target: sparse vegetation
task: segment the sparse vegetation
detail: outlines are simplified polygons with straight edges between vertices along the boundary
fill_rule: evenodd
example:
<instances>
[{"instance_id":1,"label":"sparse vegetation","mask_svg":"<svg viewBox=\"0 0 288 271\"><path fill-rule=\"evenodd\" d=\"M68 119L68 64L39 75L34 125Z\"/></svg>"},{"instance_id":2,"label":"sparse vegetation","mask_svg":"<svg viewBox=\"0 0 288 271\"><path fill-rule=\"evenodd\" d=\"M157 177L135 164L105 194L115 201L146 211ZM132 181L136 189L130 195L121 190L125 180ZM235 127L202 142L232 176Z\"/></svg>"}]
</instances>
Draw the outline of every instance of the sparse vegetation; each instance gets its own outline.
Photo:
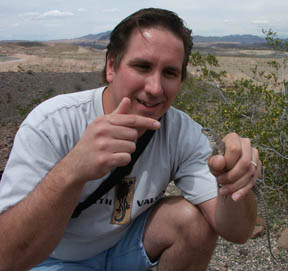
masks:
<instances>
[{"instance_id":1,"label":"sparse vegetation","mask_svg":"<svg viewBox=\"0 0 288 271\"><path fill-rule=\"evenodd\" d=\"M74 87L75 90L77 91L81 91L82 89L82 88L81 84L77 83Z\"/></svg>"},{"instance_id":2,"label":"sparse vegetation","mask_svg":"<svg viewBox=\"0 0 288 271\"><path fill-rule=\"evenodd\" d=\"M48 99L52 97L54 93L54 89L53 88L49 88L48 91L42 94L41 97L37 98L33 98L29 104L17 105L16 107L18 112L23 119L35 106Z\"/></svg>"},{"instance_id":3,"label":"sparse vegetation","mask_svg":"<svg viewBox=\"0 0 288 271\"><path fill-rule=\"evenodd\" d=\"M229 132L234 131L244 137L248 137L252 140L252 144L258 148L260 152L260 156L263 163L263 175L262 184L266 192L266 196L275 203L288 204L288 170L287 166L288 156L288 121L287 116L288 104L288 100L286 96L281 95L279 88L281 81L277 75L277 69L279 69L279 63L275 60L266 63L275 70L270 72L263 71L259 71L257 65L251 68L252 72L254 76L250 79L244 78L227 83L226 77L228 72L221 70L214 69L220 67L216 57L212 55L203 56L199 52L195 52L191 57L190 62L196 69L197 77L189 77L182 87L182 90L175 101L175 105L179 108L185 111L204 126L213 128L220 134L224 135Z\"/></svg>"}]
</instances>

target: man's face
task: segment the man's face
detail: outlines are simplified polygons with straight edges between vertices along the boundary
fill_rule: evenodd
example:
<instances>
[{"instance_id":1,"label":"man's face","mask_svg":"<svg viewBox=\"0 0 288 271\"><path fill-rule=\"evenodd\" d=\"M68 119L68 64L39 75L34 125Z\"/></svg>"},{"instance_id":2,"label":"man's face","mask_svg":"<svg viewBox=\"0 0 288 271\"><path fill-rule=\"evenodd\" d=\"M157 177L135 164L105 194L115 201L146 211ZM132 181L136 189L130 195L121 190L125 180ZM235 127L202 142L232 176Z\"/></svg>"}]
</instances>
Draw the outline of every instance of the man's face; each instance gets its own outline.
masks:
<instances>
[{"instance_id":1,"label":"man's face","mask_svg":"<svg viewBox=\"0 0 288 271\"><path fill-rule=\"evenodd\" d=\"M136 29L132 32L126 53L124 55L117 70L114 69L114 59L108 58L107 63L107 80L109 84L104 93L103 100L105 114L110 113L116 108L124 96L131 99L131 109L129 113L148 117L158 119L165 113L173 102L178 92L181 82L181 74L184 55L184 46L182 40L177 37L171 32L161 28L148 28L141 31Z\"/></svg>"}]
</instances>

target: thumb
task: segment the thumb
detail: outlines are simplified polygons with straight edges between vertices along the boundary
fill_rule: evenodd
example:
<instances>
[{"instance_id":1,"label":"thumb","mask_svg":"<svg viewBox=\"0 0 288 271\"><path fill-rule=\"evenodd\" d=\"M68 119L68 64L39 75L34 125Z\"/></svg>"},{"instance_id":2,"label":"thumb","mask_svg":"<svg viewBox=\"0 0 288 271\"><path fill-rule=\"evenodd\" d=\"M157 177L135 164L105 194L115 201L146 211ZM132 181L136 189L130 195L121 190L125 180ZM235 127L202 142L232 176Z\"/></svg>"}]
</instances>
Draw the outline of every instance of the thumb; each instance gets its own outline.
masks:
<instances>
[{"instance_id":1,"label":"thumb","mask_svg":"<svg viewBox=\"0 0 288 271\"><path fill-rule=\"evenodd\" d=\"M131 104L131 100L127 97L124 97L121 101L117 107L113 112L113 113L120 114L129 114Z\"/></svg>"},{"instance_id":2,"label":"thumb","mask_svg":"<svg viewBox=\"0 0 288 271\"><path fill-rule=\"evenodd\" d=\"M208 161L208 163L210 170L213 175L217 177L225 172L225 158L221 155L213 155Z\"/></svg>"}]
</instances>

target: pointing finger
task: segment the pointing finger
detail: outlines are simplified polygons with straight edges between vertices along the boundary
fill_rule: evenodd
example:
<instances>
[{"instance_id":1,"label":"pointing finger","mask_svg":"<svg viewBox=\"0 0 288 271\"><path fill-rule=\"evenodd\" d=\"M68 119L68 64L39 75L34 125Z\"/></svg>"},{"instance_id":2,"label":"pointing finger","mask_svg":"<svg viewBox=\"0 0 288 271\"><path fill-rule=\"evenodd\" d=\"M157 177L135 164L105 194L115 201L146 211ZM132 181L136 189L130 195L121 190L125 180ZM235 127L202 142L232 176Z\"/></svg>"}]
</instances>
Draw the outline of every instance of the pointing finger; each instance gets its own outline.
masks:
<instances>
[{"instance_id":1,"label":"pointing finger","mask_svg":"<svg viewBox=\"0 0 288 271\"><path fill-rule=\"evenodd\" d=\"M138 128L145 129L156 130L160 128L160 122L154 119L146 117L136 115L132 115L126 114L128 115L122 114L112 114L107 118L109 118L109 122L113 125L119 126L123 126L133 128Z\"/></svg>"}]
</instances>

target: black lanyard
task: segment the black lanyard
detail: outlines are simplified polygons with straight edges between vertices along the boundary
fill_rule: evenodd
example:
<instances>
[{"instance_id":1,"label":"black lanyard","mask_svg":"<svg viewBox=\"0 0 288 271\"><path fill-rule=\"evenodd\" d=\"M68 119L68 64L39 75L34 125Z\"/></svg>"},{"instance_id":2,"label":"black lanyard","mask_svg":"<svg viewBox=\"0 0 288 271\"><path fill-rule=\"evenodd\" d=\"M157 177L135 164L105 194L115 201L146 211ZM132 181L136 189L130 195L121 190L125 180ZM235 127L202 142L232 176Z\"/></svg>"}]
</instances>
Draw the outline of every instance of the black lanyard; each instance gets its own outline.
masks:
<instances>
[{"instance_id":1,"label":"black lanyard","mask_svg":"<svg viewBox=\"0 0 288 271\"><path fill-rule=\"evenodd\" d=\"M81 213L81 212L89 207L93 204L111 189L118 183L126 176L129 175L132 170L135 163L144 150L146 146L147 146L155 131L153 130L147 130L138 140L136 144L136 148L135 152L131 156L131 160L129 164L125 166L116 168L110 175L107 179L103 181L97 189L90 195L86 199L86 200L78 204L73 213L71 218L77 218Z\"/></svg>"}]
</instances>

